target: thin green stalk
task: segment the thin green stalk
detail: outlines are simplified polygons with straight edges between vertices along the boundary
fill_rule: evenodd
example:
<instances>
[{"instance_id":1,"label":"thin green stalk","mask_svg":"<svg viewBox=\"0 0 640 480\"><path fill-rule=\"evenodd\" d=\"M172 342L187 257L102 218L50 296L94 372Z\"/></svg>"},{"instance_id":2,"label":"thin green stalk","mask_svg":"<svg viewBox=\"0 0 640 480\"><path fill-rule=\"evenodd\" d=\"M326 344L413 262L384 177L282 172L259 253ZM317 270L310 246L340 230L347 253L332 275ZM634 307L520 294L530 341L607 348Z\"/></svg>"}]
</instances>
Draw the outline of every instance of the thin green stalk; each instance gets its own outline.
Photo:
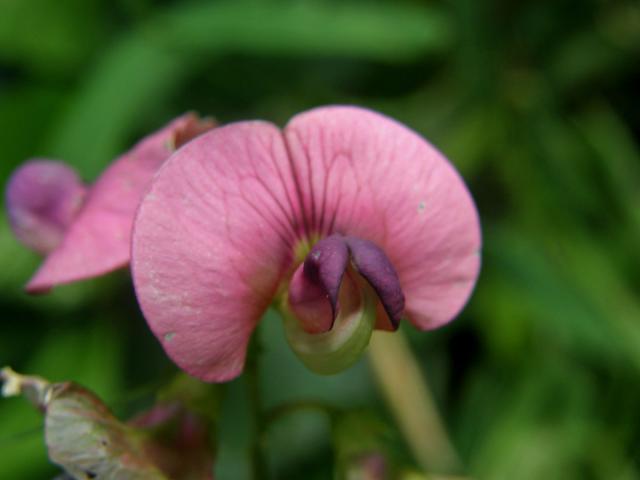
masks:
<instances>
[{"instance_id":1,"label":"thin green stalk","mask_svg":"<svg viewBox=\"0 0 640 480\"><path fill-rule=\"evenodd\" d=\"M250 408L250 412L253 419L253 437L251 447L252 471L252 476L254 480L263 480L268 479L268 468L262 440L265 427L265 416L262 407L262 398L260 390L259 364L260 344L259 332L257 328L253 336L249 351L245 368L245 376L247 383Z\"/></svg>"},{"instance_id":2,"label":"thin green stalk","mask_svg":"<svg viewBox=\"0 0 640 480\"><path fill-rule=\"evenodd\" d=\"M374 332L369 347L369 360L378 384L395 419L417 461L426 472L437 473L455 473L461 471L461 463L444 427L428 385L405 337L400 330L394 333L382 332Z\"/></svg>"}]
</instances>

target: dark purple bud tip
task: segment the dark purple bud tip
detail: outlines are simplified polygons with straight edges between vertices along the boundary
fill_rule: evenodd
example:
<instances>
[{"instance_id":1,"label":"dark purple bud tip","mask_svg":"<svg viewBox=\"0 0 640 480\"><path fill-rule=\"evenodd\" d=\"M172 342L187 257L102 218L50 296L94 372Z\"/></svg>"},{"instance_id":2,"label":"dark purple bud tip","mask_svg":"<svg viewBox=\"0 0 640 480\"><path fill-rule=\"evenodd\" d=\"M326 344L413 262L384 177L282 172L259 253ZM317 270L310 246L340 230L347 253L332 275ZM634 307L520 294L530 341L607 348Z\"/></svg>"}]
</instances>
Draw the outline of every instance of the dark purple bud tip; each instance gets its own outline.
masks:
<instances>
[{"instance_id":1,"label":"dark purple bud tip","mask_svg":"<svg viewBox=\"0 0 640 480\"><path fill-rule=\"evenodd\" d=\"M303 264L294 274L289 291L289 303L306 330L310 333L321 333L331 329L337 314L339 294L343 276L348 264L349 258L348 248L343 238L337 235L332 235L316 243L307 256Z\"/></svg>"},{"instance_id":2,"label":"dark purple bud tip","mask_svg":"<svg viewBox=\"0 0 640 480\"><path fill-rule=\"evenodd\" d=\"M343 238L338 235L332 235L317 242L311 250L304 262L304 274L315 283L320 285L328 297L334 318L337 312L337 305L341 282L349 260L349 252Z\"/></svg>"},{"instance_id":3,"label":"dark purple bud tip","mask_svg":"<svg viewBox=\"0 0 640 480\"><path fill-rule=\"evenodd\" d=\"M382 249L370 241L352 237L345 237L335 234L316 243L307 256L303 264L294 274L289 290L289 304L307 332L312 333L320 333L330 330L338 313L338 302L342 281L350 258L356 270L371 286L378 296L394 329L397 329L404 310L404 297L396 271Z\"/></svg>"},{"instance_id":4,"label":"dark purple bud tip","mask_svg":"<svg viewBox=\"0 0 640 480\"><path fill-rule=\"evenodd\" d=\"M404 296L397 273L384 251L371 241L353 237L344 237L350 251L353 264L361 276L365 278L376 292L386 312L393 327L397 329L404 311L405 301Z\"/></svg>"}]
</instances>

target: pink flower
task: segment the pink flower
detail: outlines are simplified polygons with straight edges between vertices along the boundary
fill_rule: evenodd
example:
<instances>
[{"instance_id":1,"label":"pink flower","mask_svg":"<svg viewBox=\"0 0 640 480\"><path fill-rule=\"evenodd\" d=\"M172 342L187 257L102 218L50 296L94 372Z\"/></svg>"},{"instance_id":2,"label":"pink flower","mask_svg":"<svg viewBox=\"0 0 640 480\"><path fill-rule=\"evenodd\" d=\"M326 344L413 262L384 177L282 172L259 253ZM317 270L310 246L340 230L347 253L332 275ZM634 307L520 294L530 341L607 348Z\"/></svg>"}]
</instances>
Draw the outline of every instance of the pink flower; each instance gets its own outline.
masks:
<instances>
[{"instance_id":1,"label":"pink flower","mask_svg":"<svg viewBox=\"0 0 640 480\"><path fill-rule=\"evenodd\" d=\"M444 325L460 311L471 293L479 271L481 238L478 217L471 195L453 166L423 138L390 118L358 107L333 106L314 109L294 117L282 131L272 124L260 121L239 122L207 132L176 152L157 175L139 208L133 229L132 272L138 299L149 325L171 358L185 371L206 381L225 381L238 375L243 368L249 338L264 312L273 303L284 313L287 336L297 354L315 370L328 374L353 362L351 350L365 348L373 325L361 319L374 318L377 328L394 329L402 317L422 331ZM344 342L358 343L340 351L338 364L327 367L325 358Z\"/></svg>"},{"instance_id":2,"label":"pink flower","mask_svg":"<svg viewBox=\"0 0 640 480\"><path fill-rule=\"evenodd\" d=\"M209 120L201 121L193 114L185 114L155 133L145 138L111 165L92 186L86 188L72 169L60 162L40 159L30 160L15 171L9 182L6 195L10 223L15 234L22 243L40 253L48 256L26 287L29 292L44 292L57 285L97 276L125 266L129 263L131 230L135 212L154 174L175 149L195 136L213 127Z\"/></svg>"}]
</instances>

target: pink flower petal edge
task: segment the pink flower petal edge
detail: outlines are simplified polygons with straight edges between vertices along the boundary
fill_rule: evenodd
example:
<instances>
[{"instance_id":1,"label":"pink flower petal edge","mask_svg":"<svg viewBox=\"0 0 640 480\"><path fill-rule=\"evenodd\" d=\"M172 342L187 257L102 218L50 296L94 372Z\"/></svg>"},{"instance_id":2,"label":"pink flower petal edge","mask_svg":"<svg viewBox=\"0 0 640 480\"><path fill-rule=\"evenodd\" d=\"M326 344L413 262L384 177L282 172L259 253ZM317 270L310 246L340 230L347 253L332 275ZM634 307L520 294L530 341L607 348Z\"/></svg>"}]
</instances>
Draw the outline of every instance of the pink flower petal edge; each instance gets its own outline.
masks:
<instances>
[{"instance_id":1,"label":"pink flower petal edge","mask_svg":"<svg viewBox=\"0 0 640 480\"><path fill-rule=\"evenodd\" d=\"M406 316L419 329L431 329L450 321L467 301L479 273L481 237L477 212L465 184L450 163L419 135L383 115L357 107L321 107L294 117L282 132L267 122L241 122L210 131L181 148L161 169L141 205L135 222L132 252L132 272L138 299L147 321L171 358L188 373L207 381L226 381L241 373L250 335L275 295L295 270L295 250L302 241L337 233L370 241L382 250L396 270L406 299Z\"/></svg>"},{"instance_id":2,"label":"pink flower petal edge","mask_svg":"<svg viewBox=\"0 0 640 480\"><path fill-rule=\"evenodd\" d=\"M97 276L125 266L129 263L131 231L135 212L155 173L176 148L193 137L213 127L210 121L200 121L196 115L189 113L175 119L160 130L148 136L112 163L91 187L86 196L84 204L68 227L61 242L48 256L26 287L27 291L34 293L46 291L54 286Z\"/></svg>"}]
</instances>

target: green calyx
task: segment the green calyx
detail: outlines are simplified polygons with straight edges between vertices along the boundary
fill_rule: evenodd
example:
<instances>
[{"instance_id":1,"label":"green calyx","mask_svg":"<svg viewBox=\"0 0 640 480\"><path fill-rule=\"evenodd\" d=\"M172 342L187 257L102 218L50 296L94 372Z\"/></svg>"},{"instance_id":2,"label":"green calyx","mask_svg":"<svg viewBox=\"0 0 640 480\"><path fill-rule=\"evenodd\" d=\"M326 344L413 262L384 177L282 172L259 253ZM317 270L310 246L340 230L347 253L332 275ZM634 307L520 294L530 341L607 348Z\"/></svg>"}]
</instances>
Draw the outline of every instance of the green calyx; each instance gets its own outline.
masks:
<instances>
[{"instance_id":1,"label":"green calyx","mask_svg":"<svg viewBox=\"0 0 640 480\"><path fill-rule=\"evenodd\" d=\"M297 243L294 247L294 258L297 264L303 262L309 253L314 244L321 238L319 234L315 233L309 236L304 238Z\"/></svg>"},{"instance_id":2,"label":"green calyx","mask_svg":"<svg viewBox=\"0 0 640 480\"><path fill-rule=\"evenodd\" d=\"M299 322L286 306L286 302L283 302L280 311L283 317L287 341L298 358L313 372L323 375L330 375L338 373L353 365L360 357L369 343L376 321L376 297L372 289L367 285L361 285L362 299L359 309L345 313L339 312L332 329L326 333L311 334L303 330Z\"/></svg>"}]
</instances>

